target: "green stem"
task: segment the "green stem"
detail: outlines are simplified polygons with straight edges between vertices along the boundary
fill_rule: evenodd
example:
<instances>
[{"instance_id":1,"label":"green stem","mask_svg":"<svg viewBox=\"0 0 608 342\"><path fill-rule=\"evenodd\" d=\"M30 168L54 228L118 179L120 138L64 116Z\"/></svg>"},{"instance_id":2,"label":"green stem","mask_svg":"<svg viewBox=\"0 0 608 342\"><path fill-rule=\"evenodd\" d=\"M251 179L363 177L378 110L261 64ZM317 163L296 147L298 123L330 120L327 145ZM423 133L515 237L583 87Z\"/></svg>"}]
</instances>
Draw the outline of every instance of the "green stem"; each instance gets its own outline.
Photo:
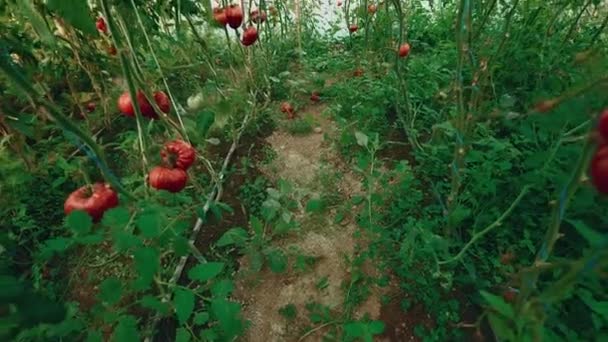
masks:
<instances>
[{"instance_id":1,"label":"green stem","mask_svg":"<svg viewBox=\"0 0 608 342\"><path fill-rule=\"evenodd\" d=\"M511 213L523 198L527 194L531 187L530 185L525 185L519 194L506 211L496 220L488 226L481 231L475 234L471 239L461 250L458 254L451 258L447 260L442 261L438 261L438 265L443 265L447 264L452 263L461 259L465 254L468 249L480 239L497 227L501 226L503 222Z\"/></svg>"}]
</instances>

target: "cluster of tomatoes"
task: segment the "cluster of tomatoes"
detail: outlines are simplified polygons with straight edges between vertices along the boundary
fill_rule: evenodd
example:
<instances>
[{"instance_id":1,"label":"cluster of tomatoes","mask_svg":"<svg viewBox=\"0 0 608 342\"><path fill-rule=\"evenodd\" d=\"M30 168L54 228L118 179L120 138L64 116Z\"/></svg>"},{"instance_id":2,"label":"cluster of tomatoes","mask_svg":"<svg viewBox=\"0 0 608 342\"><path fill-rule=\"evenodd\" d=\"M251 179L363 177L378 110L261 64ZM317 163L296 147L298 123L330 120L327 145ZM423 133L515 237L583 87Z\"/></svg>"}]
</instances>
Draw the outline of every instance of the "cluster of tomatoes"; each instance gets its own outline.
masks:
<instances>
[{"instance_id":1,"label":"cluster of tomatoes","mask_svg":"<svg viewBox=\"0 0 608 342\"><path fill-rule=\"evenodd\" d=\"M148 179L150 186L156 189L169 191L175 193L183 190L186 185L188 179L187 170L194 162L196 157L196 150L189 144L182 140L176 140L166 143L161 152L161 156L163 161L166 166L156 166L149 172Z\"/></svg>"},{"instance_id":2,"label":"cluster of tomatoes","mask_svg":"<svg viewBox=\"0 0 608 342\"><path fill-rule=\"evenodd\" d=\"M213 10L213 16L215 21L220 27L224 27L227 25L236 30L242 25L244 15L240 5L232 4L226 8L216 7ZM263 11L255 9L249 13L249 25L243 31L241 42L244 46L249 46L255 43L258 38L258 31L251 23L264 23L267 19L267 14ZM270 10L272 14L276 14L276 9L271 6Z\"/></svg>"},{"instance_id":3,"label":"cluster of tomatoes","mask_svg":"<svg viewBox=\"0 0 608 342\"><path fill-rule=\"evenodd\" d=\"M136 96L136 100L142 116L153 119L158 119L158 114L155 110L142 91L137 91ZM133 102L128 91L126 91L118 98L118 110L125 115L131 117L135 117L135 109L133 105ZM152 94L157 107L163 112L166 113L170 113L171 103L169 97L162 91L157 91Z\"/></svg>"},{"instance_id":4,"label":"cluster of tomatoes","mask_svg":"<svg viewBox=\"0 0 608 342\"><path fill-rule=\"evenodd\" d=\"M608 108L601 113L598 123L597 130L600 137L600 144L591 162L591 175L593 183L597 191L604 194L608 194Z\"/></svg>"}]
</instances>

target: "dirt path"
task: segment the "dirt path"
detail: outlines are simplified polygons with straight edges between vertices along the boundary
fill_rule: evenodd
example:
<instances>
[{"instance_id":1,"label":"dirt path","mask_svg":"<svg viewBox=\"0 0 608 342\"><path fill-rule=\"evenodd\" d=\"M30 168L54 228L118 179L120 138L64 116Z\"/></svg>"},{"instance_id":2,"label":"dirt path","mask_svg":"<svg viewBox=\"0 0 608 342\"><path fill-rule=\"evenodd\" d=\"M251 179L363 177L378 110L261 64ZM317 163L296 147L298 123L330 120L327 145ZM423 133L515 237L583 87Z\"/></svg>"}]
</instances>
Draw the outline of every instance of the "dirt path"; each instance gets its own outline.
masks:
<instances>
[{"instance_id":1,"label":"dirt path","mask_svg":"<svg viewBox=\"0 0 608 342\"><path fill-rule=\"evenodd\" d=\"M299 341L308 328L322 325L309 322L307 303L316 303L328 307L332 313L332 317L339 316L342 311L345 298L345 289L350 281L350 264L358 241L353 237L357 227L352 218L347 218L339 223L334 223L335 210L331 210L315 220L301 209L295 215L301 230L292 236L272 242L274 246L287 250L296 250L303 255L314 257L316 261L312 269L305 273L296 273L290 268L286 273L276 274L266 269L257 274L257 281L253 282L245 277L237 277L236 298L244 304L244 317L252 323L243 341L259 342ZM298 192L314 197L324 190L319 181L320 175L337 171L336 190L339 194L341 205L350 197L361 192L361 181L345 167L330 145L328 137L334 136L337 130L334 124L324 113L328 106L317 103L299 112L313 117L316 124L315 132L302 136L294 136L280 129L266 139L278 155L266 171L266 176L273 180L283 179L292 183ZM355 317L368 313L373 320L380 317L380 304L378 296L372 296L354 313ZM289 320L278 311L289 305L296 309L296 316ZM321 329L305 337L306 341L319 341L326 330Z\"/></svg>"}]
</instances>

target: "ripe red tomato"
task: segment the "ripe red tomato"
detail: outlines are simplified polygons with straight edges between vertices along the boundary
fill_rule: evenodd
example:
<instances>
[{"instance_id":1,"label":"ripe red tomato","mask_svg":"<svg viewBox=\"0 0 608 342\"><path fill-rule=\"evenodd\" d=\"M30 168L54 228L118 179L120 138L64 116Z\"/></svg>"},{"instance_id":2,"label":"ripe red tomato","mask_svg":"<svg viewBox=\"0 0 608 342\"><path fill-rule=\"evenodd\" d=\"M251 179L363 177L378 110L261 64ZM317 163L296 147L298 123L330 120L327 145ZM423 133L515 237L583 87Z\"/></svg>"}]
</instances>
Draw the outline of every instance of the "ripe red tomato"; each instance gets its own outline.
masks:
<instances>
[{"instance_id":1,"label":"ripe red tomato","mask_svg":"<svg viewBox=\"0 0 608 342\"><path fill-rule=\"evenodd\" d=\"M250 12L250 20L253 22L258 23L262 23L266 21L267 20L267 16L265 12L264 11L260 11L256 9Z\"/></svg>"},{"instance_id":2,"label":"ripe red tomato","mask_svg":"<svg viewBox=\"0 0 608 342\"><path fill-rule=\"evenodd\" d=\"M117 54L117 50L115 46L113 45L112 45L108 47L108 54L112 56L115 56Z\"/></svg>"},{"instance_id":3,"label":"ripe red tomato","mask_svg":"<svg viewBox=\"0 0 608 342\"><path fill-rule=\"evenodd\" d=\"M591 163L591 177L594 185L597 191L604 194L608 194L608 146L600 147L594 156Z\"/></svg>"},{"instance_id":4,"label":"ripe red tomato","mask_svg":"<svg viewBox=\"0 0 608 342\"><path fill-rule=\"evenodd\" d=\"M258 35L257 29L253 26L249 26L243 33L243 34L241 42L244 46L249 46L253 44L257 41Z\"/></svg>"},{"instance_id":5,"label":"ripe red tomato","mask_svg":"<svg viewBox=\"0 0 608 342\"><path fill-rule=\"evenodd\" d=\"M226 9L225 10L226 15L228 23L231 28L236 29L242 24L243 18L243 12L239 5L233 4Z\"/></svg>"},{"instance_id":6,"label":"ripe red tomato","mask_svg":"<svg viewBox=\"0 0 608 342\"><path fill-rule=\"evenodd\" d=\"M320 101L320 97L318 92L317 91L313 91L310 97L310 100L313 102L318 102Z\"/></svg>"},{"instance_id":7,"label":"ripe red tomato","mask_svg":"<svg viewBox=\"0 0 608 342\"><path fill-rule=\"evenodd\" d=\"M117 206L119 201L117 193L107 184L101 183L96 183L91 186L84 186L76 190L70 194L64 203L64 211L67 216L74 210L82 210L88 213L92 218L94 222L100 221L105 211L109 209Z\"/></svg>"},{"instance_id":8,"label":"ripe red tomato","mask_svg":"<svg viewBox=\"0 0 608 342\"><path fill-rule=\"evenodd\" d=\"M171 104L170 99L167 94L162 91L155 91L153 95L155 101L160 110L165 113L169 113L171 108Z\"/></svg>"},{"instance_id":9,"label":"ripe red tomato","mask_svg":"<svg viewBox=\"0 0 608 342\"><path fill-rule=\"evenodd\" d=\"M288 119L294 119L295 117L295 111L292 105L288 102L282 102L280 108L281 112L286 113Z\"/></svg>"},{"instance_id":10,"label":"ripe red tomato","mask_svg":"<svg viewBox=\"0 0 608 342\"><path fill-rule=\"evenodd\" d=\"M351 24L349 27L349 31L352 33L356 32L358 29L358 25L356 24Z\"/></svg>"},{"instance_id":11,"label":"ripe red tomato","mask_svg":"<svg viewBox=\"0 0 608 342\"><path fill-rule=\"evenodd\" d=\"M373 4L369 4L371 5L368 5L368 13L373 14L376 12L377 8L377 6Z\"/></svg>"},{"instance_id":12,"label":"ripe red tomato","mask_svg":"<svg viewBox=\"0 0 608 342\"><path fill-rule=\"evenodd\" d=\"M124 115L132 117L135 116L135 112L129 92L125 91L119 98L118 103L118 108ZM137 97L137 101L143 116L145 117L156 118L157 116L149 102L145 96L142 91L138 91L136 97Z\"/></svg>"},{"instance_id":13,"label":"ripe red tomato","mask_svg":"<svg viewBox=\"0 0 608 342\"><path fill-rule=\"evenodd\" d=\"M137 101L143 116L154 119L158 118L158 115L142 91L137 91ZM119 111L125 115L131 117L136 116L128 90L119 97L118 106ZM168 97L163 91L158 91L153 94L155 102L164 113L169 113L171 105Z\"/></svg>"},{"instance_id":14,"label":"ripe red tomato","mask_svg":"<svg viewBox=\"0 0 608 342\"><path fill-rule=\"evenodd\" d=\"M401 45L398 52L400 57L405 57L409 55L410 49L410 45L407 43L405 43Z\"/></svg>"},{"instance_id":15,"label":"ripe red tomato","mask_svg":"<svg viewBox=\"0 0 608 342\"><path fill-rule=\"evenodd\" d=\"M363 75L364 73L363 69L361 68L357 68L353 73L353 74L355 77L359 77Z\"/></svg>"},{"instance_id":16,"label":"ripe red tomato","mask_svg":"<svg viewBox=\"0 0 608 342\"><path fill-rule=\"evenodd\" d=\"M222 8L217 7L213 9L213 13L214 19L218 25L223 26L221 27L225 26L228 22L228 18L227 18L225 10Z\"/></svg>"},{"instance_id":17,"label":"ripe red tomato","mask_svg":"<svg viewBox=\"0 0 608 342\"><path fill-rule=\"evenodd\" d=\"M105 21L103 17L99 17L96 22L96 27L98 31L102 33L107 34L107 26Z\"/></svg>"},{"instance_id":18,"label":"ripe red tomato","mask_svg":"<svg viewBox=\"0 0 608 342\"><path fill-rule=\"evenodd\" d=\"M186 142L182 140L177 140L166 143L164 147L161 151L161 156L164 162L170 166L186 170L194 163L196 156L196 151L191 145Z\"/></svg>"},{"instance_id":19,"label":"ripe red tomato","mask_svg":"<svg viewBox=\"0 0 608 342\"><path fill-rule=\"evenodd\" d=\"M88 102L86 105L86 109L88 113L95 111L96 107L96 103L94 102Z\"/></svg>"},{"instance_id":20,"label":"ripe red tomato","mask_svg":"<svg viewBox=\"0 0 608 342\"><path fill-rule=\"evenodd\" d=\"M178 168L168 168L160 166L156 166L149 172L148 179L149 185L155 189L164 190L175 193L181 191L186 185L188 178L186 171Z\"/></svg>"},{"instance_id":21,"label":"ripe red tomato","mask_svg":"<svg viewBox=\"0 0 608 342\"><path fill-rule=\"evenodd\" d=\"M608 108L605 108L600 115L598 123L598 131L600 134L604 141L608 141Z\"/></svg>"}]
</instances>

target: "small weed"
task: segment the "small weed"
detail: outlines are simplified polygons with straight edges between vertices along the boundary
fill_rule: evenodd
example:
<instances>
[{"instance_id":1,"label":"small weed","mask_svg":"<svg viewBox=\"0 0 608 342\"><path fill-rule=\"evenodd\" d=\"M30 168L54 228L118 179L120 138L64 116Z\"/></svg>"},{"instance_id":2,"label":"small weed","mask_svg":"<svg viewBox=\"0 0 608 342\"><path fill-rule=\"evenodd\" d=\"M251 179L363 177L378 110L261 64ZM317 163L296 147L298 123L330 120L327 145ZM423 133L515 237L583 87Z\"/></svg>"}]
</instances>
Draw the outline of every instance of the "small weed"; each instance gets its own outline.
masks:
<instances>
[{"instance_id":1,"label":"small weed","mask_svg":"<svg viewBox=\"0 0 608 342\"><path fill-rule=\"evenodd\" d=\"M278 312L282 316L286 319L289 320L294 320L297 316L297 309L295 305L290 303L280 308Z\"/></svg>"},{"instance_id":2,"label":"small weed","mask_svg":"<svg viewBox=\"0 0 608 342\"><path fill-rule=\"evenodd\" d=\"M300 118L293 120L287 122L285 127L288 132L293 135L305 135L310 134L313 130L314 120L308 115L303 118Z\"/></svg>"}]
</instances>

